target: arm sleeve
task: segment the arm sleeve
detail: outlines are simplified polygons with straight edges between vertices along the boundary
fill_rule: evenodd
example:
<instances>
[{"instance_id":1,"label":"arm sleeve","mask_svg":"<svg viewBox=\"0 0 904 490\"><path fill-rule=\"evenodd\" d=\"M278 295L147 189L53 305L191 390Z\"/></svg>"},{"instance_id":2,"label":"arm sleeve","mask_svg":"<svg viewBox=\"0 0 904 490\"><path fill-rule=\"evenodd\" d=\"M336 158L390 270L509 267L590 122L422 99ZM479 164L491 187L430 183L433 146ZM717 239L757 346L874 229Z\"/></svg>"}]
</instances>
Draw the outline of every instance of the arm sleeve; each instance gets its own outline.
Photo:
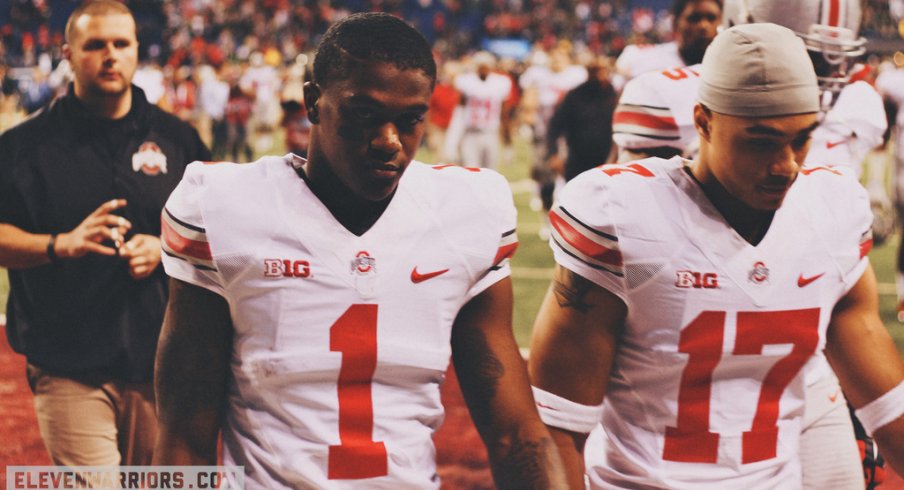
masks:
<instances>
[{"instance_id":1,"label":"arm sleeve","mask_svg":"<svg viewBox=\"0 0 904 490\"><path fill-rule=\"evenodd\" d=\"M683 149L680 130L670 106L662 97L661 93L653 83L660 72L654 72L640 76L628 82L623 91L613 116L613 139L621 149L634 150L667 146Z\"/></svg>"},{"instance_id":2,"label":"arm sleeve","mask_svg":"<svg viewBox=\"0 0 904 490\"><path fill-rule=\"evenodd\" d=\"M552 229L550 243L557 264L603 287L627 302L627 290L624 278L624 268L617 230L610 207L612 189L606 189L609 177L603 172L589 171L570 181L561 192L559 201L549 213L549 219Z\"/></svg>"},{"instance_id":3,"label":"arm sleeve","mask_svg":"<svg viewBox=\"0 0 904 490\"><path fill-rule=\"evenodd\" d=\"M161 242L163 251L162 260L165 271L170 276L207 289L225 297L225 291L222 278L217 268L207 237L207 232L201 208L204 193L203 164L196 162L188 166L183 179L169 197L161 216Z\"/></svg>"},{"instance_id":4,"label":"arm sleeve","mask_svg":"<svg viewBox=\"0 0 904 490\"><path fill-rule=\"evenodd\" d=\"M517 211L513 202L511 190L505 178L494 172L484 170L480 173L486 173L492 176L488 178L487 187L482 194L486 200L484 207L491 218L489 222L493 223L493 232L498 239L493 256L489 262L490 266L482 272L468 292L466 300L470 300L495 283L511 275L509 260L514 254L519 244L516 231Z\"/></svg>"},{"instance_id":5,"label":"arm sleeve","mask_svg":"<svg viewBox=\"0 0 904 490\"><path fill-rule=\"evenodd\" d=\"M851 185L854 189L850 207L850 222L849 233L857 236L857 244L851 243L845 246L852 248L858 258L854 266L844 273L845 291L849 290L860 278L869 264L868 256L873 246L872 226L873 218L868 193L851 174Z\"/></svg>"},{"instance_id":6,"label":"arm sleeve","mask_svg":"<svg viewBox=\"0 0 904 490\"><path fill-rule=\"evenodd\" d=\"M866 82L855 82L844 89L823 123L840 134L846 135L854 133L865 151L863 153L880 145L888 125L882 98L876 90Z\"/></svg>"},{"instance_id":7,"label":"arm sleeve","mask_svg":"<svg viewBox=\"0 0 904 490\"><path fill-rule=\"evenodd\" d=\"M870 263L868 257L873 245L872 229L873 216L867 191L859 182L853 169L843 166L812 168L826 171L813 171L807 178L814 178L813 187L819 189L823 205L813 212L819 214L819 219L826 220L828 225L821 228L830 230L825 238L842 279L842 294L846 294L858 281Z\"/></svg>"},{"instance_id":8,"label":"arm sleeve","mask_svg":"<svg viewBox=\"0 0 904 490\"><path fill-rule=\"evenodd\" d=\"M615 62L615 67L617 72L629 79L634 77L636 75L633 71L633 60L637 55L638 46L632 44L627 46L626 46Z\"/></svg>"}]
</instances>

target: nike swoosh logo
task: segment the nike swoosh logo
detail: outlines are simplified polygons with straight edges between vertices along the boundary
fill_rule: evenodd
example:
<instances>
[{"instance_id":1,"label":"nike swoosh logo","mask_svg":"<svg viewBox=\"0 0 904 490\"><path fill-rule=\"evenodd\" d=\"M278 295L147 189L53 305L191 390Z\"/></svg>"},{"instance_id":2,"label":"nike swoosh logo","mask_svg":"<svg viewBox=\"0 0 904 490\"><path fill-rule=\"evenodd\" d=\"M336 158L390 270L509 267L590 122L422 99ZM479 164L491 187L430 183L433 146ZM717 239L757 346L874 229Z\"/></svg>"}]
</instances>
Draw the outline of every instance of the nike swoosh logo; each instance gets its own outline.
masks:
<instances>
[{"instance_id":1,"label":"nike swoosh logo","mask_svg":"<svg viewBox=\"0 0 904 490\"><path fill-rule=\"evenodd\" d=\"M836 391L833 395L829 395L828 397L830 402L833 403L837 400L839 393L839 391Z\"/></svg>"},{"instance_id":2,"label":"nike swoosh logo","mask_svg":"<svg viewBox=\"0 0 904 490\"><path fill-rule=\"evenodd\" d=\"M835 147L845 143L848 140L840 140L835 142L827 141L826 144L827 149L832 149Z\"/></svg>"},{"instance_id":3,"label":"nike swoosh logo","mask_svg":"<svg viewBox=\"0 0 904 490\"><path fill-rule=\"evenodd\" d=\"M802 275L799 276L797 284L801 288L802 288L822 277L826 273L821 273L811 277L806 278Z\"/></svg>"},{"instance_id":4,"label":"nike swoosh logo","mask_svg":"<svg viewBox=\"0 0 904 490\"><path fill-rule=\"evenodd\" d=\"M411 281L416 284L434 278L443 274L449 271L449 269L444 269L422 274L417 272L417 266L411 271Z\"/></svg>"}]
</instances>

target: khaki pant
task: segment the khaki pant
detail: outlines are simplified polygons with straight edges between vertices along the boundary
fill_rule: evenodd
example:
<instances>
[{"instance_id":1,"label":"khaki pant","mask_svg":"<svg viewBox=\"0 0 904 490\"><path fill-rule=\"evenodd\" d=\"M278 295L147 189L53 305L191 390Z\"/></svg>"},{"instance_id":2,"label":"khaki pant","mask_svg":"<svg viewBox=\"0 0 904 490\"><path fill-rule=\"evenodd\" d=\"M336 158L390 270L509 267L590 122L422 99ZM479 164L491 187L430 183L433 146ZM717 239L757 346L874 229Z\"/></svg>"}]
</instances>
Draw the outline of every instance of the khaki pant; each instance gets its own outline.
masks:
<instances>
[{"instance_id":1,"label":"khaki pant","mask_svg":"<svg viewBox=\"0 0 904 490\"><path fill-rule=\"evenodd\" d=\"M80 374L65 377L51 374L29 363L27 370L28 380L34 395L34 404L41 435L54 465L86 466L150 465L157 431L153 383L130 383L114 380L108 375L97 373Z\"/></svg>"}]
</instances>

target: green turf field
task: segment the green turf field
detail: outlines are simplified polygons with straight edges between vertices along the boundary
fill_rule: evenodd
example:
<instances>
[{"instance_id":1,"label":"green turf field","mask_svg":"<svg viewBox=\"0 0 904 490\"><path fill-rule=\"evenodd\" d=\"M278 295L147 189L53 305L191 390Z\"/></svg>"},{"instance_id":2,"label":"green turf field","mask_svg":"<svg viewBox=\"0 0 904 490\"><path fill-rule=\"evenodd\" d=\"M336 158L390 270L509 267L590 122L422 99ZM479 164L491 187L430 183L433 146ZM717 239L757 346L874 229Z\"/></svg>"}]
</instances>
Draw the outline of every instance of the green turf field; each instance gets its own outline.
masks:
<instances>
[{"instance_id":1,"label":"green turf field","mask_svg":"<svg viewBox=\"0 0 904 490\"><path fill-rule=\"evenodd\" d=\"M529 145L516 142L513 163L501 166L500 170L513 184L514 199L519 212L518 227L520 246L512 262L515 299L514 320L515 334L520 345L527 346L533 321L551 278L553 263L552 254L547 244L538 237L541 216L529 207L532 189L529 179ZM894 263L898 237L893 237L889 242L874 249L870 256L880 284L880 302L882 317L896 341L900 351L904 353L904 324L899 324L895 319ZM5 271L0 268L0 312L5 312L8 285ZM418 160L430 163L436 162L427 151L418 154Z\"/></svg>"}]
</instances>

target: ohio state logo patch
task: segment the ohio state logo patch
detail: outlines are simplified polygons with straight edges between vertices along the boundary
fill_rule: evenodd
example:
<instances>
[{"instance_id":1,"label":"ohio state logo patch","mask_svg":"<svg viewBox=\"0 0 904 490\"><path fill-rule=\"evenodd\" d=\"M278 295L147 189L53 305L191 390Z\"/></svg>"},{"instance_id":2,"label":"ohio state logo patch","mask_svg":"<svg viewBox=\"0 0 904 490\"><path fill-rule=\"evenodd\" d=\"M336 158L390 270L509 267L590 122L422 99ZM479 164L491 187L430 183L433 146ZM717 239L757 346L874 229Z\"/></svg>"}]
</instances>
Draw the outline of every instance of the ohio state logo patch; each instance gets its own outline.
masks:
<instances>
[{"instance_id":1,"label":"ohio state logo patch","mask_svg":"<svg viewBox=\"0 0 904 490\"><path fill-rule=\"evenodd\" d=\"M749 281L755 284L761 284L768 281L769 275L769 270L766 266L764 262L760 261L754 263L753 268L748 274Z\"/></svg>"},{"instance_id":2,"label":"ohio state logo patch","mask_svg":"<svg viewBox=\"0 0 904 490\"><path fill-rule=\"evenodd\" d=\"M132 155L132 167L135 172L140 171L147 175L167 174L167 159L165 155L157 144L153 142L148 141L141 144L137 152Z\"/></svg>"},{"instance_id":3,"label":"ohio state logo patch","mask_svg":"<svg viewBox=\"0 0 904 490\"><path fill-rule=\"evenodd\" d=\"M359 251L356 255L355 259L352 260L350 266L352 272L361 275L375 272L376 263L374 258L366 251Z\"/></svg>"}]
</instances>

